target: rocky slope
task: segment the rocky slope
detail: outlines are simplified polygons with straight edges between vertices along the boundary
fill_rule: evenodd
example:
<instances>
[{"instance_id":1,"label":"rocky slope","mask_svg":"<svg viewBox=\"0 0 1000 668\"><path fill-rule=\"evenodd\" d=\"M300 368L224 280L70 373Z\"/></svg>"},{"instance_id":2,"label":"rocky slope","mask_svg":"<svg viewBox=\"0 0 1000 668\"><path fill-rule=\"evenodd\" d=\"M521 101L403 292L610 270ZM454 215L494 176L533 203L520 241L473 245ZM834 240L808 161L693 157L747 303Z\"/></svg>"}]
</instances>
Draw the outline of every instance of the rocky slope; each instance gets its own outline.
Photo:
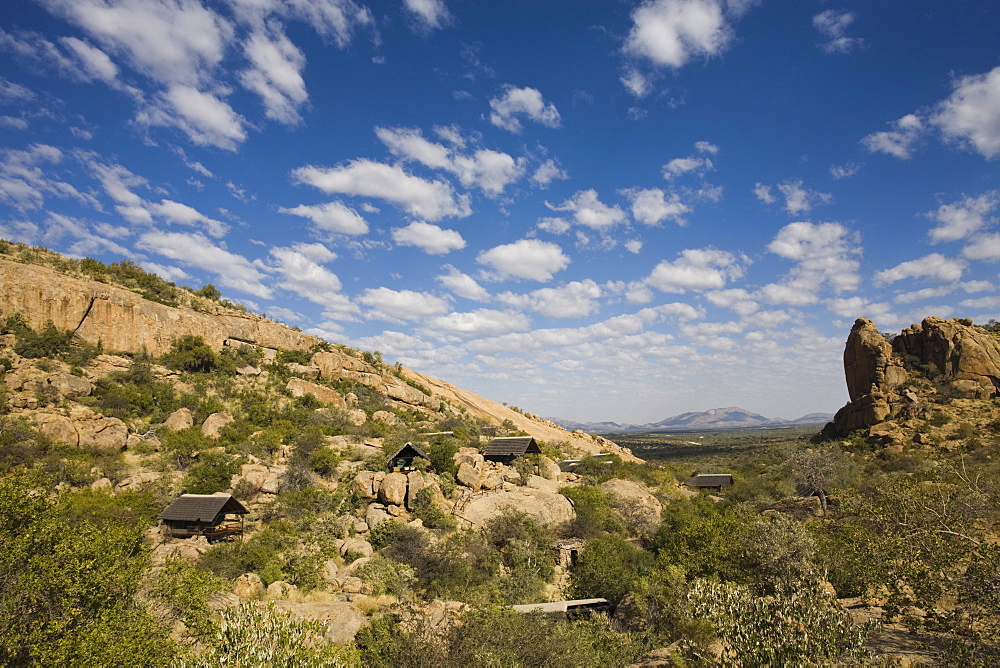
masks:
<instances>
[{"instance_id":1,"label":"rocky slope","mask_svg":"<svg viewBox=\"0 0 1000 668\"><path fill-rule=\"evenodd\" d=\"M345 380L357 382L383 394L401 406L410 407L439 418L443 411L463 411L499 426L507 421L542 441L564 443L569 449L584 453L614 452L627 459L635 459L629 451L607 440L576 431L572 433L552 423L529 416L417 372L366 360L361 353L343 346L326 347L321 340L260 316L226 308L218 303L178 289L178 306L170 306L145 299L134 291L21 260L26 248L12 244L0 258L0 318L19 312L31 328L40 329L50 320L59 329L72 331L78 339L114 352L135 353L144 350L155 357L169 351L173 341L184 335L200 336L215 351L248 344L259 348L267 359L273 359L279 350L307 351L322 346L330 349L313 354L310 363L292 371L298 379L288 388L292 393L322 395L325 401L343 407L345 402L336 392L311 382ZM17 374L7 382L12 391L26 393L24 397L13 396L13 407L30 410L31 396L38 383L50 385L62 382L57 378L35 378L21 382ZM46 252L47 261L59 263L59 256Z\"/></svg>"}]
</instances>

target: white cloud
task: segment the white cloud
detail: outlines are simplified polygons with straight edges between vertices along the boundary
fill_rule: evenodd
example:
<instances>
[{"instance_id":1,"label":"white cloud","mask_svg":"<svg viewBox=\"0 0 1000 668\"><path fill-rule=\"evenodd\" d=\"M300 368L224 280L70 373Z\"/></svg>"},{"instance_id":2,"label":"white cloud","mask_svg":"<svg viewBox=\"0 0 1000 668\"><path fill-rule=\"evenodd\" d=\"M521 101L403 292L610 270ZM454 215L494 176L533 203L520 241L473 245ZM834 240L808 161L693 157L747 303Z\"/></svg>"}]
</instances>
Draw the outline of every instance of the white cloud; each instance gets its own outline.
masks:
<instances>
[{"instance_id":1,"label":"white cloud","mask_svg":"<svg viewBox=\"0 0 1000 668\"><path fill-rule=\"evenodd\" d=\"M521 295L506 293L497 295L497 299L506 305L529 309L551 318L575 318L588 316L597 311L600 305L598 301L603 295L601 287L591 279L580 281L574 281L558 288L544 288Z\"/></svg>"},{"instance_id":2,"label":"white cloud","mask_svg":"<svg viewBox=\"0 0 1000 668\"><path fill-rule=\"evenodd\" d=\"M750 293L743 289L732 289L711 291L705 293L705 298L714 305L719 307L728 309L742 316L746 316L756 312L760 309L759 303L755 301Z\"/></svg>"},{"instance_id":3,"label":"white cloud","mask_svg":"<svg viewBox=\"0 0 1000 668\"><path fill-rule=\"evenodd\" d=\"M547 127L555 128L560 126L561 121L559 112L553 104L544 102L541 92L536 89L528 87L518 88L507 84L501 96L492 98L489 102L491 108L490 121L495 126L517 133L521 131L522 126L518 116L524 116Z\"/></svg>"},{"instance_id":4,"label":"white cloud","mask_svg":"<svg viewBox=\"0 0 1000 668\"><path fill-rule=\"evenodd\" d=\"M992 292L996 292L996 286L987 281L969 281L950 285L924 289L908 292L899 293L894 297L894 301L898 303L911 303L944 296L951 294L957 290L961 290L968 294L987 291Z\"/></svg>"},{"instance_id":5,"label":"white cloud","mask_svg":"<svg viewBox=\"0 0 1000 668\"><path fill-rule=\"evenodd\" d=\"M794 215L810 211L815 205L832 203L832 195L803 187L803 182L799 179L789 179L777 185L777 189L783 197L785 202L784 207L787 213ZM777 198L771 187L757 182L754 188L754 193L758 200L769 205L776 202Z\"/></svg>"},{"instance_id":6,"label":"white cloud","mask_svg":"<svg viewBox=\"0 0 1000 668\"><path fill-rule=\"evenodd\" d=\"M292 125L300 123L302 119L298 110L309 98L301 72L305 65L305 58L301 51L281 32L272 28L269 35L262 31L253 33L243 45L245 55L253 67L240 73L240 80L244 87L256 93L263 101L267 117L282 123Z\"/></svg>"},{"instance_id":7,"label":"white cloud","mask_svg":"<svg viewBox=\"0 0 1000 668\"><path fill-rule=\"evenodd\" d=\"M472 214L467 196L456 196L453 189L447 182L438 180L430 181L408 174L400 166L392 166L365 159L356 159L344 166L325 168L313 166L301 167L293 171L293 179L312 186L326 193L339 193L356 196L379 198L400 206L412 216L431 221L435 221L448 216L464 217Z\"/></svg>"},{"instance_id":8,"label":"white cloud","mask_svg":"<svg viewBox=\"0 0 1000 668\"><path fill-rule=\"evenodd\" d=\"M831 177L835 180L839 180L852 177L858 174L861 169L861 165L854 162L849 162L843 165L832 165L830 168Z\"/></svg>"},{"instance_id":9,"label":"white cloud","mask_svg":"<svg viewBox=\"0 0 1000 668\"><path fill-rule=\"evenodd\" d=\"M632 253L637 254L642 251L643 245L643 241L636 239L626 241L623 245L626 250Z\"/></svg>"},{"instance_id":10,"label":"white cloud","mask_svg":"<svg viewBox=\"0 0 1000 668\"><path fill-rule=\"evenodd\" d=\"M967 258L974 260L981 260L993 262L1000 261L1000 233L992 234L981 234L972 238L969 244L964 247L962 251L962 255Z\"/></svg>"},{"instance_id":11,"label":"white cloud","mask_svg":"<svg viewBox=\"0 0 1000 668\"><path fill-rule=\"evenodd\" d=\"M162 95L158 96L155 103L137 115L137 120L141 125L171 127L182 130L193 143L203 146L212 146L233 152L246 138L245 119L234 111L231 106L212 93L202 91L190 86L178 84L170 86Z\"/></svg>"},{"instance_id":12,"label":"white cloud","mask_svg":"<svg viewBox=\"0 0 1000 668\"><path fill-rule=\"evenodd\" d=\"M226 223L206 216L190 206L172 200L164 199L158 204L149 204L149 210L167 221L184 225L202 225L211 236L219 238L225 235L229 228Z\"/></svg>"},{"instance_id":13,"label":"white cloud","mask_svg":"<svg viewBox=\"0 0 1000 668\"><path fill-rule=\"evenodd\" d=\"M419 247L429 254L434 255L446 254L452 251L461 249L466 246L466 242L457 231L444 229L432 224L417 221L403 228L392 228L392 238L398 245Z\"/></svg>"},{"instance_id":14,"label":"white cloud","mask_svg":"<svg viewBox=\"0 0 1000 668\"><path fill-rule=\"evenodd\" d=\"M912 155L912 151L918 142L926 134L926 127L919 117L914 114L908 114L890 124L894 130L877 132L869 135L862 139L862 144L871 152L882 152L903 159L909 159Z\"/></svg>"},{"instance_id":15,"label":"white cloud","mask_svg":"<svg viewBox=\"0 0 1000 668\"><path fill-rule=\"evenodd\" d=\"M958 304L963 308L982 309L995 309L1000 308L1000 296L991 296L975 299L964 300Z\"/></svg>"},{"instance_id":16,"label":"white cloud","mask_svg":"<svg viewBox=\"0 0 1000 668\"><path fill-rule=\"evenodd\" d=\"M272 298L272 290L262 282L266 276L252 263L245 258L216 246L211 240L199 233L168 233L155 231L142 234L136 243L136 247L167 257L184 265L198 268L216 275L220 285L262 298L268 299Z\"/></svg>"},{"instance_id":17,"label":"white cloud","mask_svg":"<svg viewBox=\"0 0 1000 668\"><path fill-rule=\"evenodd\" d=\"M766 204L774 204L777 200L773 192L772 187L758 182L755 185L753 191L758 200Z\"/></svg>"},{"instance_id":18,"label":"white cloud","mask_svg":"<svg viewBox=\"0 0 1000 668\"><path fill-rule=\"evenodd\" d=\"M565 211L572 212L575 223L597 230L603 230L615 225L626 221L625 213L616 205L612 207L605 204L599 200L596 190L591 189L579 191L570 199L559 205L545 204L554 211Z\"/></svg>"},{"instance_id":19,"label":"white cloud","mask_svg":"<svg viewBox=\"0 0 1000 668\"><path fill-rule=\"evenodd\" d=\"M555 179L565 180L569 178L568 173L563 169L553 160L549 159L544 162L539 166L531 177L532 182L541 187L546 187Z\"/></svg>"},{"instance_id":20,"label":"white cloud","mask_svg":"<svg viewBox=\"0 0 1000 668\"><path fill-rule=\"evenodd\" d=\"M679 68L695 57L709 57L720 55L732 41L732 31L723 14L723 8L720 0L647 0L632 12L633 25L623 48L625 53L632 56L647 59L655 65Z\"/></svg>"},{"instance_id":21,"label":"white cloud","mask_svg":"<svg viewBox=\"0 0 1000 668\"><path fill-rule=\"evenodd\" d=\"M637 98L642 98L649 94L652 90L652 83L649 77L633 68L627 68L623 75L619 79L622 84Z\"/></svg>"},{"instance_id":22,"label":"white cloud","mask_svg":"<svg viewBox=\"0 0 1000 668\"><path fill-rule=\"evenodd\" d=\"M106 53L84 41L74 37L64 37L59 40L75 57L80 67L80 73L89 80L95 79L116 87L119 72L117 67Z\"/></svg>"},{"instance_id":23,"label":"white cloud","mask_svg":"<svg viewBox=\"0 0 1000 668\"><path fill-rule=\"evenodd\" d=\"M37 209L43 206L48 196L62 198L69 197L98 208L96 201L90 196L80 192L72 185L55 177L46 171L47 166L60 164L65 156L61 150L53 146L42 144L31 144L25 149L0 149L0 201L4 201L21 210Z\"/></svg>"},{"instance_id":24,"label":"white cloud","mask_svg":"<svg viewBox=\"0 0 1000 668\"><path fill-rule=\"evenodd\" d=\"M505 153L483 149L467 154L454 152L445 146L426 140L418 129L376 127L375 133L394 155L410 160L415 160L433 169L440 169L456 175L465 187L478 187L486 194L493 196L501 194L507 186L521 178L525 172L524 159L516 159ZM462 140L459 146L464 146L466 142ZM455 138L453 129L451 139Z\"/></svg>"},{"instance_id":25,"label":"white cloud","mask_svg":"<svg viewBox=\"0 0 1000 668\"><path fill-rule=\"evenodd\" d=\"M406 8L417 20L421 28L425 30L437 29L446 25L450 22L451 18L450 14L443 0L404 0L404 4Z\"/></svg>"},{"instance_id":26,"label":"white cloud","mask_svg":"<svg viewBox=\"0 0 1000 668\"><path fill-rule=\"evenodd\" d=\"M987 73L963 77L956 82L954 91L950 97L939 104L930 121L942 131L946 140L976 151L988 159L996 158L1000 153L1000 65Z\"/></svg>"},{"instance_id":27,"label":"white cloud","mask_svg":"<svg viewBox=\"0 0 1000 668\"><path fill-rule=\"evenodd\" d=\"M813 24L816 29L826 40L821 46L824 52L831 54L846 54L864 47L864 39L846 36L846 30L855 20L855 15L850 11L828 9L813 17Z\"/></svg>"},{"instance_id":28,"label":"white cloud","mask_svg":"<svg viewBox=\"0 0 1000 668\"><path fill-rule=\"evenodd\" d=\"M407 290L396 291L385 287L367 289L357 298L357 302L370 307L372 311L367 315L372 318L393 321L411 320L441 315L449 310L448 302L431 294Z\"/></svg>"},{"instance_id":29,"label":"white cloud","mask_svg":"<svg viewBox=\"0 0 1000 668\"><path fill-rule=\"evenodd\" d=\"M316 205L301 205L291 208L278 208L279 213L297 215L311 220L319 229L339 234L356 235L366 234L369 230L368 225L364 218L353 209L337 201Z\"/></svg>"},{"instance_id":30,"label":"white cloud","mask_svg":"<svg viewBox=\"0 0 1000 668\"><path fill-rule=\"evenodd\" d=\"M797 263L781 282L767 285L760 290L760 296L769 303L803 306L818 302L818 292L825 284L837 293L858 288L860 281L858 273L859 263L855 256L860 254L857 235L838 223L824 223L794 222L782 228L768 247L771 252Z\"/></svg>"},{"instance_id":31,"label":"white cloud","mask_svg":"<svg viewBox=\"0 0 1000 668\"><path fill-rule=\"evenodd\" d=\"M232 35L232 26L225 19L195 0L124 0L112 4L99 0L44 0L50 10L70 20L111 51L128 60L134 68L161 82L195 85L206 80L208 72L221 62Z\"/></svg>"},{"instance_id":32,"label":"white cloud","mask_svg":"<svg viewBox=\"0 0 1000 668\"><path fill-rule=\"evenodd\" d=\"M270 255L276 261L275 269L281 274L282 279L277 286L324 307L328 310L343 312L355 312L359 310L340 292L342 285L338 276L320 264L335 260L337 256L321 244L309 244L299 243L289 247L275 247L270 250Z\"/></svg>"},{"instance_id":33,"label":"white cloud","mask_svg":"<svg viewBox=\"0 0 1000 668\"><path fill-rule=\"evenodd\" d=\"M646 284L663 292L674 293L683 293L687 291L701 291L724 288L728 280L742 276L743 268L737 257L727 252L709 249L688 249L681 252L678 259L672 262L664 260L659 263L645 280Z\"/></svg>"},{"instance_id":34,"label":"white cloud","mask_svg":"<svg viewBox=\"0 0 1000 668\"><path fill-rule=\"evenodd\" d=\"M646 225L654 226L665 220L670 220L681 226L686 224L685 215L692 212L692 208L687 204L683 202L679 194L675 192L667 192L657 188L648 189L634 189L621 192L631 199L631 213L635 220Z\"/></svg>"},{"instance_id":35,"label":"white cloud","mask_svg":"<svg viewBox=\"0 0 1000 668\"><path fill-rule=\"evenodd\" d=\"M983 194L978 197L969 197L953 203L940 206L936 211L927 213L927 217L942 223L928 231L932 243L948 242L963 239L992 223L996 223L996 218L989 217L1000 205L1000 191L993 190Z\"/></svg>"},{"instance_id":36,"label":"white cloud","mask_svg":"<svg viewBox=\"0 0 1000 668\"><path fill-rule=\"evenodd\" d=\"M468 299L481 302L489 300L490 296L488 291L484 288L472 277L460 271L456 268L450 265L445 265L444 269L448 270L447 274L439 275L436 280L456 295Z\"/></svg>"},{"instance_id":37,"label":"white cloud","mask_svg":"<svg viewBox=\"0 0 1000 668\"><path fill-rule=\"evenodd\" d=\"M559 235L564 234L570 230L572 226L571 222L563 218L551 217L544 217L539 219L537 225L538 229L554 234Z\"/></svg>"},{"instance_id":38,"label":"white cloud","mask_svg":"<svg viewBox=\"0 0 1000 668\"><path fill-rule=\"evenodd\" d=\"M471 312L456 312L435 318L427 322L426 333L436 332L467 339L498 336L528 329L531 323L530 318L521 313L509 310L478 309Z\"/></svg>"},{"instance_id":39,"label":"white cloud","mask_svg":"<svg viewBox=\"0 0 1000 668\"><path fill-rule=\"evenodd\" d=\"M495 277L499 280L511 277L544 282L551 280L554 274L564 269L570 264L570 260L556 244L535 239L524 239L512 243L498 246L480 253L476 258L479 263L492 267L499 275Z\"/></svg>"},{"instance_id":40,"label":"white cloud","mask_svg":"<svg viewBox=\"0 0 1000 668\"><path fill-rule=\"evenodd\" d=\"M688 173L695 173L702 174L706 171L713 169L713 164L711 160L705 157L689 156L690 157L676 158L671 160L663 166L663 177L669 180Z\"/></svg>"},{"instance_id":41,"label":"white cloud","mask_svg":"<svg viewBox=\"0 0 1000 668\"><path fill-rule=\"evenodd\" d=\"M892 268L878 272L875 276L876 285L888 285L900 280L911 278L928 278L944 282L952 282L960 280L967 265L965 261L948 258L938 253L934 253L924 257L902 263Z\"/></svg>"}]
</instances>

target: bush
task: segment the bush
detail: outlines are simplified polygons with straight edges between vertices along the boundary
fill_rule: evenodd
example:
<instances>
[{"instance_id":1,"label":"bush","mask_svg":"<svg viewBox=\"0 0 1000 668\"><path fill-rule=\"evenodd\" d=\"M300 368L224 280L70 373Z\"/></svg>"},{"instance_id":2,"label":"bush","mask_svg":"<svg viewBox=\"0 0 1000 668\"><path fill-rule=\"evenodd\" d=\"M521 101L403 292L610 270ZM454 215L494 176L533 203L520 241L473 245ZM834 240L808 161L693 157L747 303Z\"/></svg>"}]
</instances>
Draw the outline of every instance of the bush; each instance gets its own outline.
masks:
<instances>
[{"instance_id":1,"label":"bush","mask_svg":"<svg viewBox=\"0 0 1000 668\"><path fill-rule=\"evenodd\" d=\"M571 593L574 598L605 598L615 605L622 600L652 568L654 559L652 554L633 545L619 536L608 536L590 541L579 554L578 560L571 572Z\"/></svg>"},{"instance_id":2,"label":"bush","mask_svg":"<svg viewBox=\"0 0 1000 668\"><path fill-rule=\"evenodd\" d=\"M185 493L200 494L211 494L229 489L232 476L239 471L236 466L227 455L217 452L205 452L200 455L198 462L189 468L182 484Z\"/></svg>"},{"instance_id":3,"label":"bush","mask_svg":"<svg viewBox=\"0 0 1000 668\"><path fill-rule=\"evenodd\" d=\"M16 338L14 352L22 357L31 358L45 358L54 357L67 350L72 336L72 331L58 329L50 319L45 325L41 331L37 332L26 326L20 326L15 329Z\"/></svg>"},{"instance_id":4,"label":"bush","mask_svg":"<svg viewBox=\"0 0 1000 668\"><path fill-rule=\"evenodd\" d=\"M564 530L567 535L583 538L589 538L624 529L624 522L613 512L611 498L598 487L592 486L576 487L561 488L559 492L570 499L575 509L575 517Z\"/></svg>"},{"instance_id":5,"label":"bush","mask_svg":"<svg viewBox=\"0 0 1000 668\"><path fill-rule=\"evenodd\" d=\"M184 335L172 342L170 352L165 354L163 358L164 364L173 370L195 372L209 372L215 369L219 363L214 352L204 341L201 336L189 335Z\"/></svg>"}]
</instances>

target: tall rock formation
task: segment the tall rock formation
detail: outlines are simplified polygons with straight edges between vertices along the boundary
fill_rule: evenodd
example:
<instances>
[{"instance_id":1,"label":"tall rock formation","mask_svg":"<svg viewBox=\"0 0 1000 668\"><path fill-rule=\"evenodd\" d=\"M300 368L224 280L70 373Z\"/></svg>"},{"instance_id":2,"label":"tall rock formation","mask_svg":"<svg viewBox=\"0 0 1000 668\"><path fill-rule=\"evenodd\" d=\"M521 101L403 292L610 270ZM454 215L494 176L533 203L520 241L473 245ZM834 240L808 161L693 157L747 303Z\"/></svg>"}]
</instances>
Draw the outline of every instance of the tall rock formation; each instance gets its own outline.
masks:
<instances>
[{"instance_id":1,"label":"tall rock formation","mask_svg":"<svg viewBox=\"0 0 1000 668\"><path fill-rule=\"evenodd\" d=\"M890 343L867 318L858 318L847 340L844 356L845 374L850 400L836 415L828 429L841 436L858 429L872 426L886 419L890 414L900 415L918 400L917 394L902 385L911 379L921 378L931 382L938 391L953 396L988 399L1000 394L1000 339L982 328L974 326L971 320L928 317L906 329Z\"/></svg>"}]
</instances>

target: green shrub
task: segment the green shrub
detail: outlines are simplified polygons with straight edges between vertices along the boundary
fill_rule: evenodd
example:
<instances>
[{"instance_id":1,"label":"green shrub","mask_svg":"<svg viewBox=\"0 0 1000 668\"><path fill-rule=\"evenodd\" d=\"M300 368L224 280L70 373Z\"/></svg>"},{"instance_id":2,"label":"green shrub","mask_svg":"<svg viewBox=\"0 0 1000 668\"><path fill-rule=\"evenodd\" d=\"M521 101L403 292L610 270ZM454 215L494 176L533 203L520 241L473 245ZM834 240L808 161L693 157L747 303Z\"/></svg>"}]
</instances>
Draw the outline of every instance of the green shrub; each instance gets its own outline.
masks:
<instances>
[{"instance_id":1,"label":"green shrub","mask_svg":"<svg viewBox=\"0 0 1000 668\"><path fill-rule=\"evenodd\" d=\"M205 452L200 455L198 462L189 468L183 480L182 486L185 493L200 494L211 494L229 489L232 476L239 470L227 455L217 452Z\"/></svg>"},{"instance_id":2,"label":"green shrub","mask_svg":"<svg viewBox=\"0 0 1000 668\"><path fill-rule=\"evenodd\" d=\"M183 335L171 343L171 351L165 354L163 358L164 364L170 368L181 371L198 372L208 372L212 371L222 364L211 348L206 344L201 336L189 335ZM229 365L235 367L230 360Z\"/></svg>"},{"instance_id":3,"label":"green shrub","mask_svg":"<svg viewBox=\"0 0 1000 668\"><path fill-rule=\"evenodd\" d=\"M635 546L619 536L614 535L593 539L580 551L577 562L571 570L571 593L574 598L605 598L615 604L622 600L652 568L654 559L652 554Z\"/></svg>"},{"instance_id":4,"label":"green shrub","mask_svg":"<svg viewBox=\"0 0 1000 668\"><path fill-rule=\"evenodd\" d=\"M72 336L72 331L58 329L50 319L45 325L41 331L37 333L26 325L15 328L16 340L13 352L23 357L32 358L45 358L54 357L67 350Z\"/></svg>"},{"instance_id":5,"label":"green shrub","mask_svg":"<svg viewBox=\"0 0 1000 668\"><path fill-rule=\"evenodd\" d=\"M575 516L565 529L567 535L583 538L592 538L608 532L624 530L624 523L613 511L611 498L601 489L595 486L584 487L569 487L561 488L559 492L571 500L574 506Z\"/></svg>"}]
</instances>

